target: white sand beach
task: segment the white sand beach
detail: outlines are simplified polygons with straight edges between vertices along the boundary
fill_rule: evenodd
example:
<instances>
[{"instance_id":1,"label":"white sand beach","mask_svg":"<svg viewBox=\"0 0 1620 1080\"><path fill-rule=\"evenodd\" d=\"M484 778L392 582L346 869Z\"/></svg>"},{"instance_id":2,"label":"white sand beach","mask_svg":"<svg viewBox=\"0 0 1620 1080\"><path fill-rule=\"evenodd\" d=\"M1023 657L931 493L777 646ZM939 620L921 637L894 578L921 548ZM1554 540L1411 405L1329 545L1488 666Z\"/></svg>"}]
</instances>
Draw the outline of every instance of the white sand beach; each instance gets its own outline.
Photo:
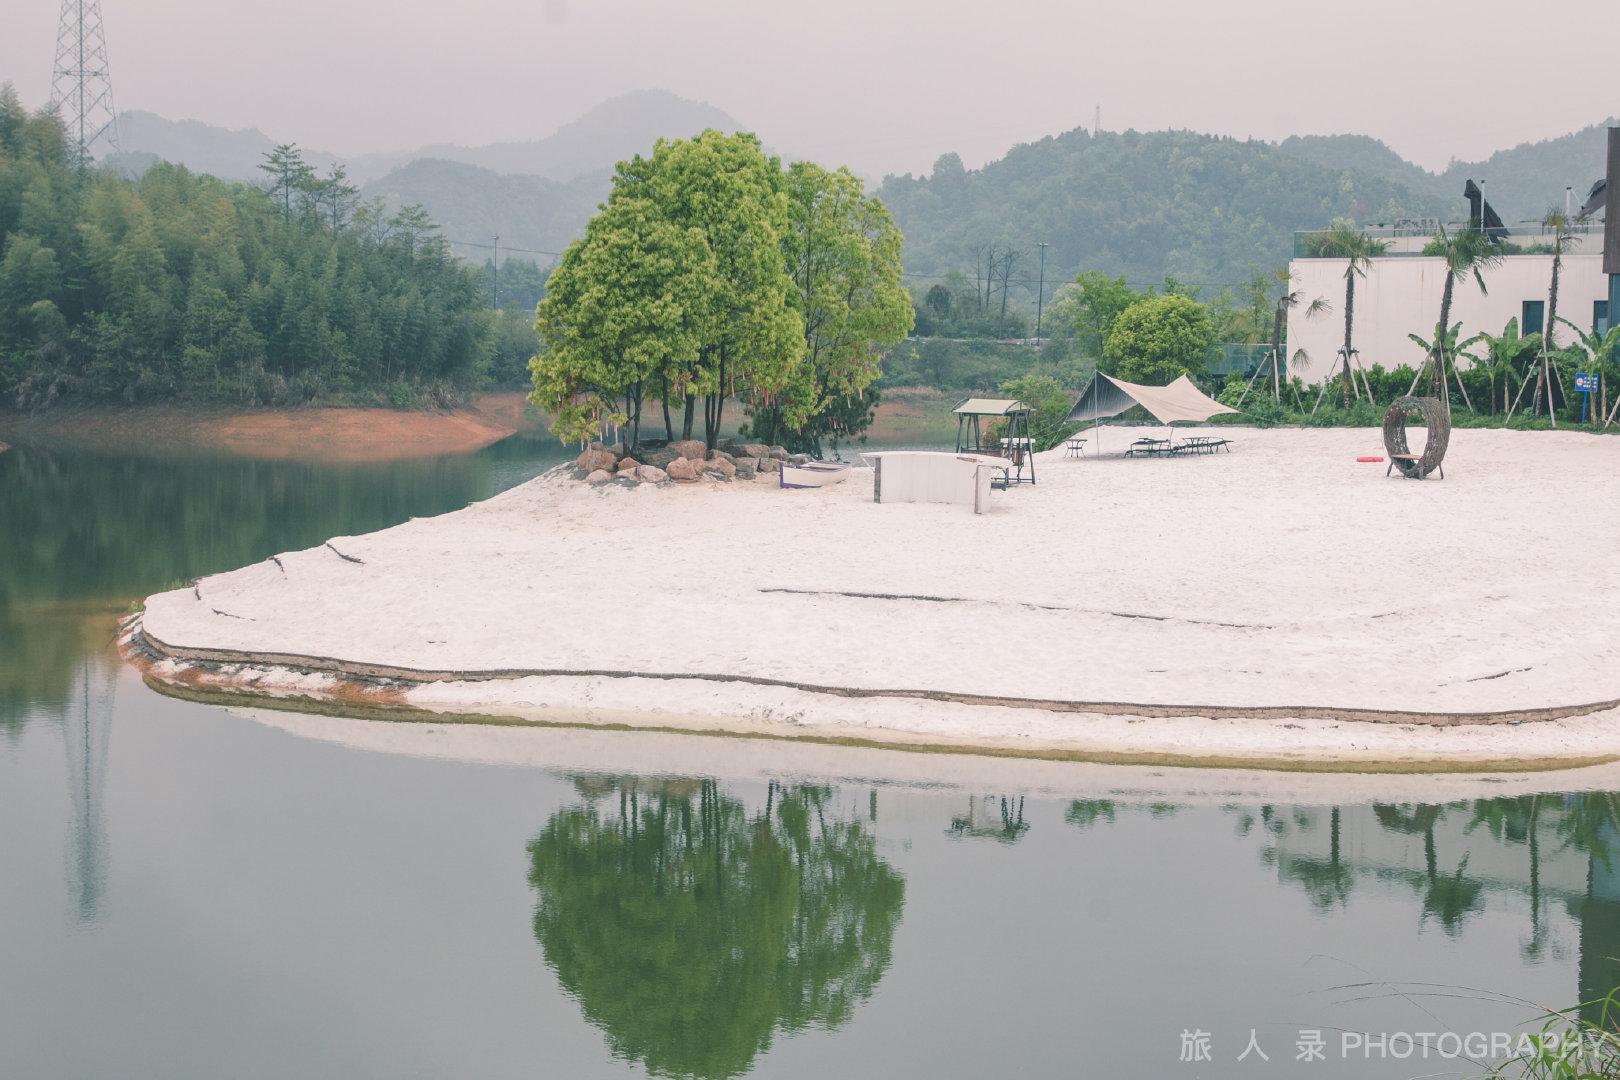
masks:
<instances>
[{"instance_id":1,"label":"white sand beach","mask_svg":"<svg viewBox=\"0 0 1620 1080\"><path fill-rule=\"evenodd\" d=\"M1402 481L1354 457L1384 452L1376 430L1232 430L1233 454L1141 460L1040 457L1037 484L997 494L987 516L956 506L874 504L867 470L836 487L786 492L766 482L593 489L562 476L545 477L458 512L285 555L149 599L140 627L160 653L262 662L215 676L268 693L323 694L317 659L423 672L401 699L420 708L534 717L593 710L629 722L759 733L849 733L862 739L997 748L1350 761L1593 759L1620 753L1620 675L1620 573L1611 557L1620 518L1620 439L1573 432L1454 431L1444 480ZM1103 449L1119 450L1141 429L1104 429ZM152 672L179 681L186 665L170 660Z\"/></svg>"}]
</instances>

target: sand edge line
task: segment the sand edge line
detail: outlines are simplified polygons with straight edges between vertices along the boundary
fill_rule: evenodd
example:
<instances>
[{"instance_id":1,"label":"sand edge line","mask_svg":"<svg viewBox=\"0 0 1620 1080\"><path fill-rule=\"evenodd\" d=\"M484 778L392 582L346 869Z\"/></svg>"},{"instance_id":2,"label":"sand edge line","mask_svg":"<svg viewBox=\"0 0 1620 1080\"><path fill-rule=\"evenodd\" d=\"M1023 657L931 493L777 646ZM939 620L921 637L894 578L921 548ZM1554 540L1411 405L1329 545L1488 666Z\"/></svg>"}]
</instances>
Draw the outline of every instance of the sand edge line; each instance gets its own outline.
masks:
<instances>
[{"instance_id":1,"label":"sand edge line","mask_svg":"<svg viewBox=\"0 0 1620 1080\"><path fill-rule=\"evenodd\" d=\"M265 652L171 645L147 631L138 613L125 624L124 633L156 658L180 662L263 667L387 682L416 684L511 681L529 678L591 678L732 683L853 699L917 700L1051 712L1151 718L1190 717L1239 720L1309 720L1446 727L1533 723L1572 719L1620 708L1620 699L1527 709L1468 712L1434 712L1327 706L1228 706L1045 699L928 689L843 687L750 675L689 672L657 672L617 669L511 668L471 670L423 669L295 653Z\"/></svg>"}]
</instances>

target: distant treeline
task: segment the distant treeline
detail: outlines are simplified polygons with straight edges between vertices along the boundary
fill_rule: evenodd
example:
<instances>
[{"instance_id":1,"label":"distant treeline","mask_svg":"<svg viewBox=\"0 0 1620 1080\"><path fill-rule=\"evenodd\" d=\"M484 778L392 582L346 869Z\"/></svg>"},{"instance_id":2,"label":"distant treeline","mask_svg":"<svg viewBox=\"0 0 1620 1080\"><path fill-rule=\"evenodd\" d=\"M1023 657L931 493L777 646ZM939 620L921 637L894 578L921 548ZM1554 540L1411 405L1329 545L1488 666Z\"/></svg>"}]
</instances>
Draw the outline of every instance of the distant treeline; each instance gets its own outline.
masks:
<instances>
[{"instance_id":1,"label":"distant treeline","mask_svg":"<svg viewBox=\"0 0 1620 1080\"><path fill-rule=\"evenodd\" d=\"M451 256L435 225L419 207L387 212L379 204L363 205L340 171L318 178L291 146L267 156L265 189L227 183L171 165L155 165L136 182L82 167L59 122L51 114L28 114L10 86L0 88L0 400L33 409L64 398L92 401L194 401L286 405L325 399L372 400L402 405L450 398L490 381L519 381L533 349L532 314L491 312L488 278ZM537 291L536 272L518 268L510 281L530 298Z\"/></svg>"}]
</instances>

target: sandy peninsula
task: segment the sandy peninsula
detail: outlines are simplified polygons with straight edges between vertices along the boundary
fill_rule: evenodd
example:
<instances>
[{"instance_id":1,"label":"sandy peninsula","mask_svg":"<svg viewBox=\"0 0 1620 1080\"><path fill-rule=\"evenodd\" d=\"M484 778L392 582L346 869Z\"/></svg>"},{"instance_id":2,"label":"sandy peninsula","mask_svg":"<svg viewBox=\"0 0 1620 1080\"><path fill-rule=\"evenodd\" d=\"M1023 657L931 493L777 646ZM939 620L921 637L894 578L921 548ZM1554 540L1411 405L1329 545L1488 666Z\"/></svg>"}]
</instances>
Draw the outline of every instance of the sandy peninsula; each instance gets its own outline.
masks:
<instances>
[{"instance_id":1,"label":"sandy peninsula","mask_svg":"<svg viewBox=\"0 0 1620 1080\"><path fill-rule=\"evenodd\" d=\"M834 488L787 492L764 482L591 488L555 473L455 513L291 553L150 598L127 641L155 681L258 693L564 723L598 723L1051 757L1411 770L1432 765L1558 767L1620 756L1620 572L1607 557L1620 519L1620 440L1577 432L1454 431L1445 481L1404 482L1354 458L1382 450L1375 430L1243 430L1232 454L1153 460L1041 456L1038 485L997 494L990 515L950 506L874 504L869 472ZM1136 432L1104 429L1103 450L1118 451Z\"/></svg>"}]
</instances>

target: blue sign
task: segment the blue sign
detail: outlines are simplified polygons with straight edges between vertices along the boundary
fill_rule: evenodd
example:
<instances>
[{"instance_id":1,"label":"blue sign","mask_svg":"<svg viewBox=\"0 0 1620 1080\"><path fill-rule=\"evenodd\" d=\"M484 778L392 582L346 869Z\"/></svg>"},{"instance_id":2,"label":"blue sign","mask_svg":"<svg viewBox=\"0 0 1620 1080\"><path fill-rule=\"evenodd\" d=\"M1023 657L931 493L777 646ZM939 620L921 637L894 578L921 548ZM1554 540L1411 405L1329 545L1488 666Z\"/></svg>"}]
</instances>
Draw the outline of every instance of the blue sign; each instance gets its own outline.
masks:
<instances>
[{"instance_id":1,"label":"blue sign","mask_svg":"<svg viewBox=\"0 0 1620 1080\"><path fill-rule=\"evenodd\" d=\"M1586 373L1577 373L1574 382L1574 387L1577 392L1586 393L1594 393L1598 391L1598 380L1596 374Z\"/></svg>"}]
</instances>

